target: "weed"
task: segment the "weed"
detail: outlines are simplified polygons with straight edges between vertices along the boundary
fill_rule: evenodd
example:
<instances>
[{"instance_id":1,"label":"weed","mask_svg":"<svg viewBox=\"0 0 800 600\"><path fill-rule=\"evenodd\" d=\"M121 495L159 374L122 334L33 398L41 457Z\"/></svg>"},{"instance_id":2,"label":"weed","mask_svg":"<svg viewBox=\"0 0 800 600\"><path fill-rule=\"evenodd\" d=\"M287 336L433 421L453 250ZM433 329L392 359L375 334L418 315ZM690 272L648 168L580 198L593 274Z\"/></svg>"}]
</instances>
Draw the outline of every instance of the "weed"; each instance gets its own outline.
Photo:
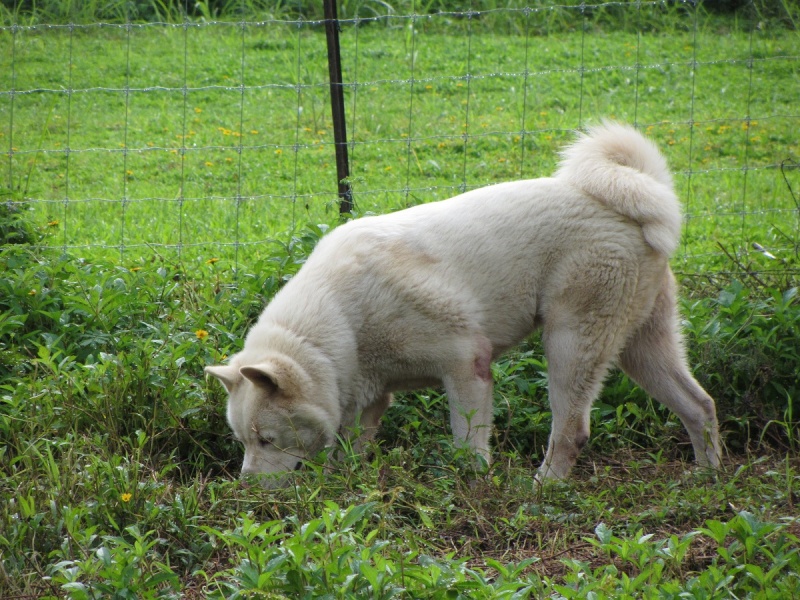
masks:
<instances>
[{"instance_id":1,"label":"weed","mask_svg":"<svg viewBox=\"0 0 800 600\"><path fill-rule=\"evenodd\" d=\"M727 451L725 472L711 476L690 470L685 433L678 422L621 376L613 374L592 415L593 437L571 480L534 489L532 475L548 436L547 369L536 337L493 365L497 400L494 463L482 473L450 440L446 401L437 389L399 397L373 445L360 454L345 444L296 472L288 489L266 490L235 480L242 454L225 424L223 392L202 380L202 368L238 351L243 333L338 218L331 158L325 96L316 74L324 70L321 38L314 23L319 3L246 1L185 4L165 2L48 2L3 4L2 19L18 26L0 32L0 62L14 55L14 93L0 98L5 151L0 219L0 596L45 598L296 597L361 598L786 598L798 590L798 347L800 317L795 270L794 200L774 178L775 151L796 152L790 109L797 93L791 29L753 28L676 3L595 6L530 7L488 0L467 5L450 2L343 2L345 22L342 47L359 58L357 84L347 90L353 106L355 184L360 213L383 212L492 181L548 172L583 111L635 119L670 155L688 211L684 251L675 261L685 282L684 327L696 375L717 399ZM796 14L785 2L763 18L774 24ZM234 25L254 13L290 23ZM742 89L751 89L750 121L742 121ZM469 69L463 63L467 28L474 34ZM743 152L748 155L747 198L741 200ZM40 28L42 22L71 22L70 28ZM768 215L759 224L743 218L752 212ZM408 121L408 99L414 94L414 120ZM398 13L415 16L397 28ZM162 25L138 23L152 16Z\"/></svg>"}]
</instances>

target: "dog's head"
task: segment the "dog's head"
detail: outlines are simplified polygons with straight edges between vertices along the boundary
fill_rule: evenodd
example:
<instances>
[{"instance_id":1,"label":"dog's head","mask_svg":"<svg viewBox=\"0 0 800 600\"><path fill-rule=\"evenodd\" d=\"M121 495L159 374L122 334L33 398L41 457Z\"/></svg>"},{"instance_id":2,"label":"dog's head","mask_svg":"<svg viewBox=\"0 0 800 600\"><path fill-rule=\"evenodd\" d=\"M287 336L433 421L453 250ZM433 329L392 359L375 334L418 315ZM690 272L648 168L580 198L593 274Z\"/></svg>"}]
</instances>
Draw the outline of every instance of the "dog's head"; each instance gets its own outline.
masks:
<instances>
[{"instance_id":1,"label":"dog's head","mask_svg":"<svg viewBox=\"0 0 800 600\"><path fill-rule=\"evenodd\" d=\"M235 436L245 447L242 475L257 475L276 474L299 468L303 460L314 457L319 451L333 443L338 426L333 415L312 400L315 389L312 379L295 361L284 355L270 355L255 364L241 364L240 357L233 357L229 365L206 367L205 372L217 378L229 392L227 418ZM285 477L262 478L265 486L276 487L285 483Z\"/></svg>"}]
</instances>

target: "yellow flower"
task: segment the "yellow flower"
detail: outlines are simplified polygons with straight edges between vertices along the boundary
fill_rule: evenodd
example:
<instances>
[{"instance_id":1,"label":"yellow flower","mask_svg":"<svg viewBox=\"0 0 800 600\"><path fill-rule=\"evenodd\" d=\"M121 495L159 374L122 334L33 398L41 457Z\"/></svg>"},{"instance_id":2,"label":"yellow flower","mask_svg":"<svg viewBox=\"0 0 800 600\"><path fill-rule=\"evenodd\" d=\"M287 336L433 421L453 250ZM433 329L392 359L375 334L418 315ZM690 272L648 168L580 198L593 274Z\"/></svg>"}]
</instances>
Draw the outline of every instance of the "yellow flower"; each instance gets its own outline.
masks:
<instances>
[{"instance_id":1,"label":"yellow flower","mask_svg":"<svg viewBox=\"0 0 800 600\"><path fill-rule=\"evenodd\" d=\"M131 493L125 493L121 494L120 498L122 502L127 503L131 501L132 495Z\"/></svg>"},{"instance_id":2,"label":"yellow flower","mask_svg":"<svg viewBox=\"0 0 800 600\"><path fill-rule=\"evenodd\" d=\"M132 272L137 272L141 270L141 267L133 267L129 270Z\"/></svg>"},{"instance_id":3,"label":"yellow flower","mask_svg":"<svg viewBox=\"0 0 800 600\"><path fill-rule=\"evenodd\" d=\"M60 224L59 220L55 219L47 223L47 226L50 227L56 227Z\"/></svg>"},{"instance_id":4,"label":"yellow flower","mask_svg":"<svg viewBox=\"0 0 800 600\"><path fill-rule=\"evenodd\" d=\"M257 130L254 129L249 132L254 135L255 135L259 133L258 130Z\"/></svg>"},{"instance_id":5,"label":"yellow flower","mask_svg":"<svg viewBox=\"0 0 800 600\"><path fill-rule=\"evenodd\" d=\"M275 150L275 154L277 155L281 155L283 152L283 150L279 148Z\"/></svg>"},{"instance_id":6,"label":"yellow flower","mask_svg":"<svg viewBox=\"0 0 800 600\"><path fill-rule=\"evenodd\" d=\"M219 258L214 257L209 259L206 262L206 264L210 264L208 265L214 264L219 261Z\"/></svg>"},{"instance_id":7,"label":"yellow flower","mask_svg":"<svg viewBox=\"0 0 800 600\"><path fill-rule=\"evenodd\" d=\"M204 163L206 167L212 167L214 163L210 161L205 161L205 163Z\"/></svg>"},{"instance_id":8,"label":"yellow flower","mask_svg":"<svg viewBox=\"0 0 800 600\"><path fill-rule=\"evenodd\" d=\"M194 112L198 114L202 113L202 109L198 107L195 107L194 110Z\"/></svg>"},{"instance_id":9,"label":"yellow flower","mask_svg":"<svg viewBox=\"0 0 800 600\"><path fill-rule=\"evenodd\" d=\"M200 340L202 340L206 338L209 334L206 330L200 329L195 332L196 337Z\"/></svg>"},{"instance_id":10,"label":"yellow flower","mask_svg":"<svg viewBox=\"0 0 800 600\"><path fill-rule=\"evenodd\" d=\"M28 295L33 296L37 294L37 290L35 289L31 289L28 293Z\"/></svg>"}]
</instances>

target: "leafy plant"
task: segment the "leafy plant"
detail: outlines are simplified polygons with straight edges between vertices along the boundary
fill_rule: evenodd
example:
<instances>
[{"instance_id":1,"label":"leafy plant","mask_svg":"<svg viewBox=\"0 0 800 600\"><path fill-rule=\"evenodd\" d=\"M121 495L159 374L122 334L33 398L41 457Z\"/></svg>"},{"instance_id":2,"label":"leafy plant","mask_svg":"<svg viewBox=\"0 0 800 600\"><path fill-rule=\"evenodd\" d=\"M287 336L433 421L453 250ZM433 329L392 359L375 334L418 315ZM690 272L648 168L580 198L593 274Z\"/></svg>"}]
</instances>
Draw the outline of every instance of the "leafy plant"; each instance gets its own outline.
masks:
<instances>
[{"instance_id":1,"label":"leafy plant","mask_svg":"<svg viewBox=\"0 0 800 600\"><path fill-rule=\"evenodd\" d=\"M701 381L719 401L721 414L728 415L726 422L744 434L732 443L741 444L754 440L792 447L796 444L797 417L793 410L793 401L800 393L800 382L791 364L800 360L800 354L794 341L800 334L800 305L797 301L797 287L786 290L769 289L764 297L736 282L720 292L716 300L695 303L684 323L695 350L694 361L702 366ZM751 427L762 433L752 436Z\"/></svg>"},{"instance_id":2,"label":"leafy plant","mask_svg":"<svg viewBox=\"0 0 800 600\"><path fill-rule=\"evenodd\" d=\"M482 470L450 441L446 399L437 389L399 396L374 443L359 453L345 443L292 474L289 488L269 491L236 479L243 452L225 424L225 391L203 380L202 368L234 354L266 302L295 274L326 230L338 222L326 94L317 76L325 67L318 2L44 2L3 4L0 61L13 59L13 92L2 102L5 186L0 207L0 574L0 596L50 598L289 597L440 598L785 598L798 590L798 352L797 249L794 198L775 179L775 147L790 156L797 148L790 108L795 100L792 24L776 14L761 27L684 3L536 6L504 2L341 2L344 17L376 20L343 23L344 55L359 57L350 96L359 213L385 212L493 181L551 172L558 146L590 112L633 119L668 152L688 212L683 251L674 263L685 282L684 326L696 375L717 399L726 447L725 470L714 474L694 471L681 424L620 375L612 375L592 414L592 439L571 480L534 488L532 475L550 433L546 366L536 337L494 364L496 404L493 464ZM752 119L742 121L742 96L722 90L748 90ZM741 200L743 155L747 154L747 197ZM761 250L734 248L757 239Z\"/></svg>"}]
</instances>

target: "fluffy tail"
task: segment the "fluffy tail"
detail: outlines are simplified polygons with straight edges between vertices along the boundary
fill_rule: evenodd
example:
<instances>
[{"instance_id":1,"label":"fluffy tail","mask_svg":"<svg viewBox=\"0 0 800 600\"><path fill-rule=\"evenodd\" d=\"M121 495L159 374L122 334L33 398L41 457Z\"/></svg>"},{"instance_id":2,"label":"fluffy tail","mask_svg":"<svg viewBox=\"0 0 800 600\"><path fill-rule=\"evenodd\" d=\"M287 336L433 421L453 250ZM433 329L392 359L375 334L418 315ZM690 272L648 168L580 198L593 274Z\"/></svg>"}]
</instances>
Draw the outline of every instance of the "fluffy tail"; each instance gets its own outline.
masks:
<instances>
[{"instance_id":1,"label":"fluffy tail","mask_svg":"<svg viewBox=\"0 0 800 600\"><path fill-rule=\"evenodd\" d=\"M670 256L678 247L681 225L681 208L673 189L672 180L666 161L655 145L631 127L608 122L591 128L574 143L563 151L561 164L555 176L565 180L606 204L615 211L641 224L645 240L653 249L666 256Z\"/></svg>"}]
</instances>

